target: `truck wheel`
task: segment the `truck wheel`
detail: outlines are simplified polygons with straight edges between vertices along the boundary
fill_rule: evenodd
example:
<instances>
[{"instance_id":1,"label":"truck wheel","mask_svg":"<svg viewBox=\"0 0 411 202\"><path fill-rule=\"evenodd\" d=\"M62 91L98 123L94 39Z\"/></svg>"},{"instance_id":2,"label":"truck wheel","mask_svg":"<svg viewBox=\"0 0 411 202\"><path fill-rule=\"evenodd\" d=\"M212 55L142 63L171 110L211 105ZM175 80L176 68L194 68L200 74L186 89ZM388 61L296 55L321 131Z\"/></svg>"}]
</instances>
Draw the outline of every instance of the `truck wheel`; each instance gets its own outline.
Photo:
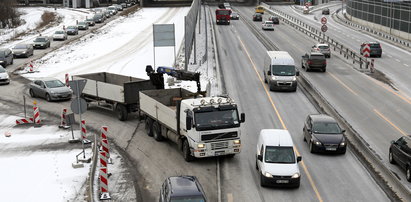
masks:
<instances>
[{"instance_id":1,"label":"truck wheel","mask_svg":"<svg viewBox=\"0 0 411 202\"><path fill-rule=\"evenodd\" d=\"M153 120L149 117L147 116L145 120L145 129L148 136L153 136Z\"/></svg>"},{"instance_id":2,"label":"truck wheel","mask_svg":"<svg viewBox=\"0 0 411 202\"><path fill-rule=\"evenodd\" d=\"M127 120L127 116L128 114L127 110L125 106L121 104L117 104L116 109L116 113L119 120L123 121Z\"/></svg>"},{"instance_id":3,"label":"truck wheel","mask_svg":"<svg viewBox=\"0 0 411 202\"><path fill-rule=\"evenodd\" d=\"M229 154L225 156L228 158L234 158L235 154Z\"/></svg>"},{"instance_id":4,"label":"truck wheel","mask_svg":"<svg viewBox=\"0 0 411 202\"><path fill-rule=\"evenodd\" d=\"M194 160L194 158L191 154L191 153L188 141L186 140L184 140L183 145L183 155L186 162L190 162Z\"/></svg>"},{"instance_id":5,"label":"truck wheel","mask_svg":"<svg viewBox=\"0 0 411 202\"><path fill-rule=\"evenodd\" d=\"M156 141L161 141L163 140L163 136L161 134L161 127L159 123L158 122L154 122L152 128L153 136Z\"/></svg>"}]
</instances>

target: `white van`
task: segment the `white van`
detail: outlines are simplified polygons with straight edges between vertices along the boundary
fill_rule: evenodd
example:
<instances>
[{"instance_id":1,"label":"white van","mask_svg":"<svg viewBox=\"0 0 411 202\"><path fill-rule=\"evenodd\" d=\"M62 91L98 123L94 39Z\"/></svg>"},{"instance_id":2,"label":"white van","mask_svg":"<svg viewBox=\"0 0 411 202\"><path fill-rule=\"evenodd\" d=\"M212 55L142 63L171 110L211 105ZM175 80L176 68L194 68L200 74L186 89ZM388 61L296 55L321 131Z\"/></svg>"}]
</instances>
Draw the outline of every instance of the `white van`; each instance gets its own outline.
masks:
<instances>
[{"instance_id":1,"label":"white van","mask_svg":"<svg viewBox=\"0 0 411 202\"><path fill-rule=\"evenodd\" d=\"M290 56L288 52L284 51L267 51L267 52L264 58L264 69L263 71L265 84L267 82L271 91L276 90L283 90L296 91L297 87L297 81L295 77L299 75L299 71L296 69L294 59Z\"/></svg>"},{"instance_id":2,"label":"white van","mask_svg":"<svg viewBox=\"0 0 411 202\"><path fill-rule=\"evenodd\" d=\"M298 188L300 185L300 172L298 164L303 158L300 156L296 156L296 152L294 150L294 145L288 130L276 129L262 129L259 136L257 144L256 161L256 169L258 170L260 177L260 185L265 186L267 185Z\"/></svg>"}]
</instances>

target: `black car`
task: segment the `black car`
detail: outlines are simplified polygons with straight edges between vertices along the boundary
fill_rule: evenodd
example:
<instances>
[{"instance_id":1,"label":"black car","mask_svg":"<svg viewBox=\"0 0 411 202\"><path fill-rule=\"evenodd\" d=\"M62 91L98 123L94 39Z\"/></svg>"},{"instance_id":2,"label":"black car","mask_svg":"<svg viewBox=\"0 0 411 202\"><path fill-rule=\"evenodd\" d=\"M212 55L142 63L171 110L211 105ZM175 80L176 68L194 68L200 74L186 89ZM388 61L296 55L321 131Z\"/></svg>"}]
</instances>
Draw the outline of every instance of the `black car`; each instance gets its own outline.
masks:
<instances>
[{"instance_id":1,"label":"black car","mask_svg":"<svg viewBox=\"0 0 411 202\"><path fill-rule=\"evenodd\" d=\"M311 153L323 151L321 152L334 152L344 154L346 153L347 143L344 134L345 130L340 128L338 124L335 119L327 115L321 114L316 114L314 115L308 115L308 116L304 124L303 133L304 137L304 141L308 142Z\"/></svg>"},{"instance_id":2,"label":"black car","mask_svg":"<svg viewBox=\"0 0 411 202\"><path fill-rule=\"evenodd\" d=\"M268 20L273 22L275 24L279 24L279 18L276 16L270 16L268 19Z\"/></svg>"},{"instance_id":3,"label":"black car","mask_svg":"<svg viewBox=\"0 0 411 202\"><path fill-rule=\"evenodd\" d=\"M389 151L389 162L392 164L398 164L401 168L406 170L406 177L407 181L411 182L411 137L409 136L403 136L396 141L392 140L391 145Z\"/></svg>"},{"instance_id":4,"label":"black car","mask_svg":"<svg viewBox=\"0 0 411 202\"><path fill-rule=\"evenodd\" d=\"M95 22L93 18L88 18L84 21L87 22L89 26L94 26L95 24Z\"/></svg>"},{"instance_id":5,"label":"black car","mask_svg":"<svg viewBox=\"0 0 411 202\"><path fill-rule=\"evenodd\" d=\"M329 8L326 8L322 9L322 14L325 15L329 15L330 13L330 12Z\"/></svg>"},{"instance_id":6,"label":"black car","mask_svg":"<svg viewBox=\"0 0 411 202\"><path fill-rule=\"evenodd\" d=\"M37 36L33 42L33 46L35 49L42 48L44 49L50 47L50 41L49 37L39 36L38 38Z\"/></svg>"},{"instance_id":7,"label":"black car","mask_svg":"<svg viewBox=\"0 0 411 202\"><path fill-rule=\"evenodd\" d=\"M207 202L206 197L202 187L198 180L195 176L176 176L174 177L168 177L164 182L161 189L160 194L160 202L182 201L199 202Z\"/></svg>"},{"instance_id":8,"label":"black car","mask_svg":"<svg viewBox=\"0 0 411 202\"><path fill-rule=\"evenodd\" d=\"M104 22L105 18L103 14L102 13L98 13L93 16L93 21L94 19L95 23L100 23Z\"/></svg>"},{"instance_id":9,"label":"black car","mask_svg":"<svg viewBox=\"0 0 411 202\"><path fill-rule=\"evenodd\" d=\"M364 53L368 48L369 54L370 57L376 56L374 57L381 57L382 55L382 50L381 46L379 42L363 42L361 45L360 50L360 54L363 55L364 55Z\"/></svg>"},{"instance_id":10,"label":"black car","mask_svg":"<svg viewBox=\"0 0 411 202\"><path fill-rule=\"evenodd\" d=\"M262 21L263 15L260 13L255 13L253 16L253 21Z\"/></svg>"},{"instance_id":11,"label":"black car","mask_svg":"<svg viewBox=\"0 0 411 202\"><path fill-rule=\"evenodd\" d=\"M13 64L13 54L11 50L7 48L3 48L5 49L0 49L0 66L1 64L4 68L5 67L10 64Z\"/></svg>"},{"instance_id":12,"label":"black car","mask_svg":"<svg viewBox=\"0 0 411 202\"><path fill-rule=\"evenodd\" d=\"M78 27L73 25L74 26L68 26L66 29L66 33L69 35L78 35Z\"/></svg>"}]
</instances>

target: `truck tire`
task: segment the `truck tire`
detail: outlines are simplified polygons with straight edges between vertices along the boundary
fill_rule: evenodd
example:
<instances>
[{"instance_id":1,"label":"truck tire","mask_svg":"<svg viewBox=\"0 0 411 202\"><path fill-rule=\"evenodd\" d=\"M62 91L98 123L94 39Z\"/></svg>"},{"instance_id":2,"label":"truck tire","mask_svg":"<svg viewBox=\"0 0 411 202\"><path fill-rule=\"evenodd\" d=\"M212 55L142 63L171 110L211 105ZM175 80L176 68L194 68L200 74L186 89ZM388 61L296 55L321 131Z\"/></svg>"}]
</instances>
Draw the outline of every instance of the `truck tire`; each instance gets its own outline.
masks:
<instances>
[{"instance_id":1,"label":"truck tire","mask_svg":"<svg viewBox=\"0 0 411 202\"><path fill-rule=\"evenodd\" d=\"M156 141L161 141L163 140L163 136L161 134L161 127L159 123L158 122L154 122L152 128L153 136Z\"/></svg>"},{"instance_id":2,"label":"truck tire","mask_svg":"<svg viewBox=\"0 0 411 202\"><path fill-rule=\"evenodd\" d=\"M191 154L191 153L188 141L186 140L184 140L183 145L183 156L186 162L190 162L194 160L194 158Z\"/></svg>"},{"instance_id":3,"label":"truck tire","mask_svg":"<svg viewBox=\"0 0 411 202\"><path fill-rule=\"evenodd\" d=\"M121 104L117 104L116 109L116 114L118 119L122 121L128 120L127 119L128 113L126 108L125 106Z\"/></svg>"},{"instance_id":4,"label":"truck tire","mask_svg":"<svg viewBox=\"0 0 411 202\"><path fill-rule=\"evenodd\" d=\"M150 117L146 116L145 123L145 129L148 136L153 136L153 121Z\"/></svg>"}]
</instances>

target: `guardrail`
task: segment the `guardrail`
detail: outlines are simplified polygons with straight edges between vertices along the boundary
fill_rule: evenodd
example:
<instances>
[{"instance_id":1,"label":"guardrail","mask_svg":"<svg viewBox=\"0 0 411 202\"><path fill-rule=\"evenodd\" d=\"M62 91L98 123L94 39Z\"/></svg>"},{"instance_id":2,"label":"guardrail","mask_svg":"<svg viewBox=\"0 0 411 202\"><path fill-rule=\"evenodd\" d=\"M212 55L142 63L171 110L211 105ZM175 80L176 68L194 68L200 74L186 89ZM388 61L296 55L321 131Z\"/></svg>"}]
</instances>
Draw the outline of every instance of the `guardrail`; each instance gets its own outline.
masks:
<instances>
[{"instance_id":1,"label":"guardrail","mask_svg":"<svg viewBox=\"0 0 411 202\"><path fill-rule=\"evenodd\" d=\"M324 43L328 43L332 48L333 46L334 51L339 50L340 55L342 55L347 59L351 58L353 64L358 64L360 68L354 68L362 72L370 72L370 61L367 60L367 58L359 54L355 51L345 46L340 42L326 35L321 31L305 23L300 20L293 17L279 10L274 9L264 3L260 3L265 8L268 13L273 14L278 16L286 23L298 30L320 42Z\"/></svg>"}]
</instances>

